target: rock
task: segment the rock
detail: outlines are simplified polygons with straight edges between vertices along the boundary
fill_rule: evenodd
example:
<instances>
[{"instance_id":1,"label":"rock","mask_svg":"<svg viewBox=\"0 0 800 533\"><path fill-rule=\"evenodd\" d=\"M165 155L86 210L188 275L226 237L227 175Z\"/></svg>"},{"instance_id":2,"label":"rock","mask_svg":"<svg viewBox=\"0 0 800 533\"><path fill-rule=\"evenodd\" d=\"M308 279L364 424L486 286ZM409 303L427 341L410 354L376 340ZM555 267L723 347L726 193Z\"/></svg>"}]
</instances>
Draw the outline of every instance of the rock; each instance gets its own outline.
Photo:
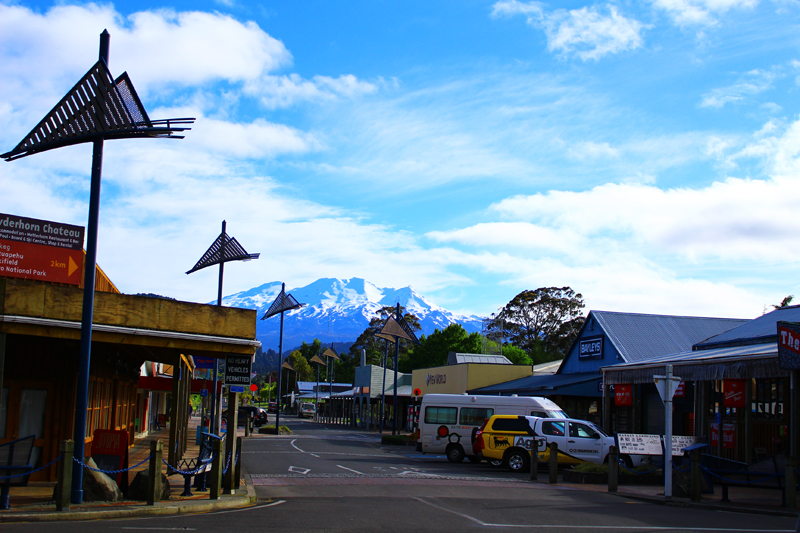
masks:
<instances>
[{"instance_id":1,"label":"rock","mask_svg":"<svg viewBox=\"0 0 800 533\"><path fill-rule=\"evenodd\" d=\"M116 482L107 475L103 473L84 468L83 477L83 500L88 502L91 501L103 501L120 502L124 499L122 493ZM97 468L95 461L91 458L86 458L84 463L93 468Z\"/></svg>"},{"instance_id":2,"label":"rock","mask_svg":"<svg viewBox=\"0 0 800 533\"><path fill-rule=\"evenodd\" d=\"M149 483L149 470L144 470L138 472L129 486L128 491L128 498L132 500L143 501L147 501L147 490ZM168 478L162 473L160 473L161 479L161 493L160 500L164 501L170 499L170 484Z\"/></svg>"}]
</instances>

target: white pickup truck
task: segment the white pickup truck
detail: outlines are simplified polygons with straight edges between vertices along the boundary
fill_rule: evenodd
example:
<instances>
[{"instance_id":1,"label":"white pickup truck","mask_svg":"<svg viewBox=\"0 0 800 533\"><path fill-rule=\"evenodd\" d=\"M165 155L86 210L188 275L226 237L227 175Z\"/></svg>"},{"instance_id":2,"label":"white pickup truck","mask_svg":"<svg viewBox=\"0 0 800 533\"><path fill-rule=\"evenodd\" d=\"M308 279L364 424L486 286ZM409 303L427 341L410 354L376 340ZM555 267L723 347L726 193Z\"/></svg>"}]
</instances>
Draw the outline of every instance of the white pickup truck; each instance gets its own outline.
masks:
<instances>
[{"instance_id":1,"label":"white pickup truck","mask_svg":"<svg viewBox=\"0 0 800 533\"><path fill-rule=\"evenodd\" d=\"M511 471L523 471L529 469L530 451L532 445L536 446L540 460L545 461L549 460L549 444L554 442L558 444L558 462L566 464L585 462L602 463L607 461L610 446L615 445L615 440L589 421L559 418L541 418L529 416L496 415L491 417L478 437L483 440L477 444L481 447L481 455L488 460L501 460ZM640 466L647 461L647 457L639 455L629 456L625 455L621 457L628 467Z\"/></svg>"}]
</instances>

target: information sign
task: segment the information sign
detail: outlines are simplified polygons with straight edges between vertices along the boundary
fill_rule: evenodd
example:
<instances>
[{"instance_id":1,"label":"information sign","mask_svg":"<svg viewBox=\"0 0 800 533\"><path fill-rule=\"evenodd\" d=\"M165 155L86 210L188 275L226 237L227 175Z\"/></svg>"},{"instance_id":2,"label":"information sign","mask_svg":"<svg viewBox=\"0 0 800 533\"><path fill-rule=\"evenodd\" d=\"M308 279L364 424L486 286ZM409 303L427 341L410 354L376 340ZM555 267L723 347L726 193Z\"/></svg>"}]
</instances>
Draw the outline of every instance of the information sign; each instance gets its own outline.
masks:
<instances>
[{"instance_id":1,"label":"information sign","mask_svg":"<svg viewBox=\"0 0 800 533\"><path fill-rule=\"evenodd\" d=\"M202 357L194 356L193 359L195 364L195 368L200 369L213 369L214 367L215 358L207 357Z\"/></svg>"},{"instance_id":2,"label":"information sign","mask_svg":"<svg viewBox=\"0 0 800 533\"><path fill-rule=\"evenodd\" d=\"M638 434L627 434L621 433L616 435L619 448L619 453L645 455L662 455L663 451L661 437L660 435Z\"/></svg>"},{"instance_id":3,"label":"information sign","mask_svg":"<svg viewBox=\"0 0 800 533\"><path fill-rule=\"evenodd\" d=\"M598 359L603 359L603 336L598 337L595 337L582 339L579 343L579 355L578 353L579 360Z\"/></svg>"},{"instance_id":4,"label":"information sign","mask_svg":"<svg viewBox=\"0 0 800 533\"><path fill-rule=\"evenodd\" d=\"M238 385L249 386L251 381L251 368L252 360L250 356L246 355L226 355L225 377L224 382L225 385Z\"/></svg>"},{"instance_id":5,"label":"information sign","mask_svg":"<svg viewBox=\"0 0 800 533\"><path fill-rule=\"evenodd\" d=\"M737 379L723 379L724 401L724 407L746 407L745 394L745 380Z\"/></svg>"},{"instance_id":6,"label":"information sign","mask_svg":"<svg viewBox=\"0 0 800 533\"><path fill-rule=\"evenodd\" d=\"M681 456L683 448L697 444L699 438L692 436L679 436L673 435L672 440L672 456Z\"/></svg>"},{"instance_id":7,"label":"information sign","mask_svg":"<svg viewBox=\"0 0 800 533\"><path fill-rule=\"evenodd\" d=\"M83 262L83 252L84 228L76 226L0 213L0 276L39 280L78 285L81 281L81 273Z\"/></svg>"},{"instance_id":8,"label":"information sign","mask_svg":"<svg viewBox=\"0 0 800 533\"><path fill-rule=\"evenodd\" d=\"M633 406L632 388L632 384L617 384L614 392L615 402L615 406Z\"/></svg>"},{"instance_id":9,"label":"information sign","mask_svg":"<svg viewBox=\"0 0 800 533\"><path fill-rule=\"evenodd\" d=\"M230 392L235 393L244 393L246 388L242 385L231 385L230 388Z\"/></svg>"}]
</instances>

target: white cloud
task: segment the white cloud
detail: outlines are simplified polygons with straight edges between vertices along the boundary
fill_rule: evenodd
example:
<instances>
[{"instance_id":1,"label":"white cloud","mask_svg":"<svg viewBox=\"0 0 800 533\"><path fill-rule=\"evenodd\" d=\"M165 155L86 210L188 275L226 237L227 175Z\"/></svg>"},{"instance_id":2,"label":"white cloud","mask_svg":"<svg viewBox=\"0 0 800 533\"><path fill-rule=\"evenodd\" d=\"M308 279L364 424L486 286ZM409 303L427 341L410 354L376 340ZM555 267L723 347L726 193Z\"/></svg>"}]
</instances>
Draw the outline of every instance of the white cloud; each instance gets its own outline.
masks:
<instances>
[{"instance_id":1,"label":"white cloud","mask_svg":"<svg viewBox=\"0 0 800 533\"><path fill-rule=\"evenodd\" d=\"M752 70L742 75L736 83L730 86L711 90L703 96L700 107L708 107L721 108L727 103L744 101L746 97L755 95L771 89L775 80L783 76L779 68L774 67L770 70L756 69Z\"/></svg>"},{"instance_id":2,"label":"white cloud","mask_svg":"<svg viewBox=\"0 0 800 533\"><path fill-rule=\"evenodd\" d=\"M340 97L352 98L364 94L372 93L377 91L377 86L371 83L359 80L354 75L343 75L337 78L325 76L316 76L311 80L307 80L296 74L292 74L280 76L269 75L250 81L245 86L245 92L258 98L263 106L269 109L288 107L302 101L330 101Z\"/></svg>"},{"instance_id":3,"label":"white cloud","mask_svg":"<svg viewBox=\"0 0 800 533\"><path fill-rule=\"evenodd\" d=\"M578 143L569 149L569 154L574 158L584 160L584 159L607 158L618 158L620 155L619 150L613 147L607 142L599 143L592 141Z\"/></svg>"},{"instance_id":4,"label":"white cloud","mask_svg":"<svg viewBox=\"0 0 800 533\"><path fill-rule=\"evenodd\" d=\"M715 16L724 14L733 9L746 9L753 8L758 4L758 0L653 0L654 6L666 12L673 19L674 23L680 26L712 26L718 23Z\"/></svg>"},{"instance_id":5,"label":"white cloud","mask_svg":"<svg viewBox=\"0 0 800 533\"><path fill-rule=\"evenodd\" d=\"M520 15L524 15L529 25L543 28L548 40L548 50L566 55L573 54L585 61L592 59L596 60L605 55L623 52L641 47L643 43L641 32L647 27L638 21L621 15L615 6L608 4L601 8L594 6L571 10L560 9L547 13L539 2L524 3L517 0L504 0L493 4L492 17Z\"/></svg>"}]
</instances>

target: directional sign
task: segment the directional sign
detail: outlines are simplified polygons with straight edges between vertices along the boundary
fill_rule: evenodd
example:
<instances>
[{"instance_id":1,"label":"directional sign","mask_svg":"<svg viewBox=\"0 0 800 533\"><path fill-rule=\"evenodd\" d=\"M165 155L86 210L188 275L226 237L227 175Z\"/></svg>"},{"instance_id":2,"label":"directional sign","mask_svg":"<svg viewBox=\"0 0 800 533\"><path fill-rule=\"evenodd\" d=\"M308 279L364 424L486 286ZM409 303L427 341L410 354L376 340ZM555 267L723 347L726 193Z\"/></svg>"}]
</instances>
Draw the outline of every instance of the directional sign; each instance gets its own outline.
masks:
<instances>
[{"instance_id":1,"label":"directional sign","mask_svg":"<svg viewBox=\"0 0 800 533\"><path fill-rule=\"evenodd\" d=\"M0 213L0 276L39 280L79 285L82 277L84 228L76 226Z\"/></svg>"},{"instance_id":2,"label":"directional sign","mask_svg":"<svg viewBox=\"0 0 800 533\"><path fill-rule=\"evenodd\" d=\"M246 388L242 385L231 385L230 388L230 392L235 393L244 393Z\"/></svg>"}]
</instances>

